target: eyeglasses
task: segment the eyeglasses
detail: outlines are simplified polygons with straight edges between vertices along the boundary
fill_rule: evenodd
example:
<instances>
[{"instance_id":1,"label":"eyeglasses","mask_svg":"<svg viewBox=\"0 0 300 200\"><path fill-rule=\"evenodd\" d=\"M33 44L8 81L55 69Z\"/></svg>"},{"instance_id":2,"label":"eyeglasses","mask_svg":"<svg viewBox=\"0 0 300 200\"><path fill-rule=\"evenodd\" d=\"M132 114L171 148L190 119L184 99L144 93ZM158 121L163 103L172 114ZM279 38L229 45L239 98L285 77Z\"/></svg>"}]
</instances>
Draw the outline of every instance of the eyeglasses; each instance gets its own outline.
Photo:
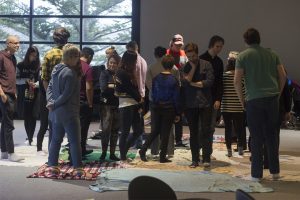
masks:
<instances>
[{"instance_id":1,"label":"eyeglasses","mask_svg":"<svg viewBox=\"0 0 300 200\"><path fill-rule=\"evenodd\" d=\"M20 44L20 42L8 42L15 45Z\"/></svg>"}]
</instances>

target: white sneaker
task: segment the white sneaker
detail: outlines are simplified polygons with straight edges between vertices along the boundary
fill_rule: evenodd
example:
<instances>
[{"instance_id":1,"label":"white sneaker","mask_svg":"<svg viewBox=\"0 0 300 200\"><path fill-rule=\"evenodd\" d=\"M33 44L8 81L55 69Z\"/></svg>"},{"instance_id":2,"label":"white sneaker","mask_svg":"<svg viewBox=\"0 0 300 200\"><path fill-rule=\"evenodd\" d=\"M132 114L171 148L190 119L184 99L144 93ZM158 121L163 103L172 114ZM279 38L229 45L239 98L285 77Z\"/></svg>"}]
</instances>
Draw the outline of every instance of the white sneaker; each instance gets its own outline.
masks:
<instances>
[{"instance_id":1,"label":"white sneaker","mask_svg":"<svg viewBox=\"0 0 300 200\"><path fill-rule=\"evenodd\" d=\"M24 158L19 156L15 153L10 153L12 154L8 154L8 160L14 162L19 162L23 160L24 160Z\"/></svg>"},{"instance_id":2,"label":"white sneaker","mask_svg":"<svg viewBox=\"0 0 300 200\"><path fill-rule=\"evenodd\" d=\"M1 160L4 159L8 159L8 152L1 152Z\"/></svg>"},{"instance_id":3,"label":"white sneaker","mask_svg":"<svg viewBox=\"0 0 300 200\"><path fill-rule=\"evenodd\" d=\"M204 162L203 165L205 167L210 167L210 163L208 162Z\"/></svg>"},{"instance_id":4,"label":"white sneaker","mask_svg":"<svg viewBox=\"0 0 300 200\"><path fill-rule=\"evenodd\" d=\"M262 178L259 178L251 177L250 181L251 180L253 182L261 182Z\"/></svg>"},{"instance_id":5,"label":"white sneaker","mask_svg":"<svg viewBox=\"0 0 300 200\"><path fill-rule=\"evenodd\" d=\"M271 174L273 182L274 181L278 181L280 178L280 174L278 173L276 174Z\"/></svg>"},{"instance_id":6,"label":"white sneaker","mask_svg":"<svg viewBox=\"0 0 300 200\"><path fill-rule=\"evenodd\" d=\"M42 151L37 151L37 155L40 156L47 156L47 153L46 152L41 150Z\"/></svg>"},{"instance_id":7,"label":"white sneaker","mask_svg":"<svg viewBox=\"0 0 300 200\"><path fill-rule=\"evenodd\" d=\"M29 144L29 140L27 140L23 143L27 146L31 146Z\"/></svg>"}]
</instances>

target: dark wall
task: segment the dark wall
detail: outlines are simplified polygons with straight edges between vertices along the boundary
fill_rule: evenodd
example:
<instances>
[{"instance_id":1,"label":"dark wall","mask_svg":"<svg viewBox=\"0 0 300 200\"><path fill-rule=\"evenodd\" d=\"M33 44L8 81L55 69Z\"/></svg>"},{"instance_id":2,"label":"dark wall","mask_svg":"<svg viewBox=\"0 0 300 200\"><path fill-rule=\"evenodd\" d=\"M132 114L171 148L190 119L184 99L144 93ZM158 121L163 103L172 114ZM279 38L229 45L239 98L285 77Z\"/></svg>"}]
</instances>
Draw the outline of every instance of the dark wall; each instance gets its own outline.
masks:
<instances>
[{"instance_id":1,"label":"dark wall","mask_svg":"<svg viewBox=\"0 0 300 200\"><path fill-rule=\"evenodd\" d=\"M250 27L257 28L261 34L262 46L271 48L278 53L290 76L294 79L300 81L300 58L299 54L300 36L300 0L250 0L188 0L184 1L180 0L141 0L141 25L140 29L141 53L146 59L149 64L154 61L153 54L153 49L158 45L168 47L171 37L176 33L181 33L184 37L184 42L194 42L198 44L200 48L200 52L204 52L207 48L209 38L213 35L217 34L221 36L225 39L225 46L220 56L221 56L225 63L229 50L233 50L242 51L245 47L242 36L245 30Z\"/></svg>"}]
</instances>

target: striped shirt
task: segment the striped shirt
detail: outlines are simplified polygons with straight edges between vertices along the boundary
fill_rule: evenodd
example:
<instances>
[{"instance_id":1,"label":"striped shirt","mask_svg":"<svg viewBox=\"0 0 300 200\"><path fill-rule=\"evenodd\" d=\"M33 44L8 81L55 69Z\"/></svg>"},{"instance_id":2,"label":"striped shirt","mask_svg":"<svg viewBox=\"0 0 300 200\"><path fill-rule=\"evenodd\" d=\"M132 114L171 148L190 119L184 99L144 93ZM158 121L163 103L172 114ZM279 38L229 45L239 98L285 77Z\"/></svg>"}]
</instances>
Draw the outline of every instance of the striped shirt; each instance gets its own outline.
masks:
<instances>
[{"instance_id":1,"label":"striped shirt","mask_svg":"<svg viewBox=\"0 0 300 200\"><path fill-rule=\"evenodd\" d=\"M223 73L223 86L224 84L222 100L221 105L221 112L242 112L244 111L234 87L234 73L230 72L232 71L228 71ZM244 85L243 83L243 92L245 95L245 90Z\"/></svg>"}]
</instances>

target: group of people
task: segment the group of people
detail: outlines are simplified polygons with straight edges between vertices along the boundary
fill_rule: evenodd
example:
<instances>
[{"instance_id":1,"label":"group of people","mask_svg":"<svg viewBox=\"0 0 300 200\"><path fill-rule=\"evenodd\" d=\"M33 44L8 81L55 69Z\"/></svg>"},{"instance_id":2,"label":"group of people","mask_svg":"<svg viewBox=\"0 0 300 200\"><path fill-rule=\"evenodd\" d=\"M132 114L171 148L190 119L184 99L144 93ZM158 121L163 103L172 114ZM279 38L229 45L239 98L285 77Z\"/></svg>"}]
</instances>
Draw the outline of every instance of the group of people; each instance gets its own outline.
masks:
<instances>
[{"instance_id":1,"label":"group of people","mask_svg":"<svg viewBox=\"0 0 300 200\"><path fill-rule=\"evenodd\" d=\"M225 137L228 157L232 156L231 140L233 129L237 136L238 142L238 151L241 156L246 148L246 120L250 131L251 141L251 179L258 182L262 177L263 161L267 162L274 180L279 178L279 140L280 120L287 116L290 110L287 105L279 114L279 109L289 103L279 103L279 99L287 99L283 94L286 78L286 73L277 55L271 50L260 46L259 31L250 27L243 36L248 48L242 52L230 51L225 71L223 61L218 55L224 46L224 38L215 35L210 39L207 51L200 55L197 44L191 42L184 45L182 34L177 34L172 37L168 49L159 46L154 49L154 55L157 61L148 67L146 62L138 52L138 44L132 40L126 46L126 50L121 57L114 48L107 49L107 65L100 75L99 81L101 92L101 101L100 113L103 134L101 138L102 153L99 159L103 161L107 158L108 145L110 153L109 159L113 161L126 161L128 150L144 132L143 115L146 95L144 91L149 90L149 108L151 112L151 131L140 149L139 154L142 161L147 161L146 151L151 146L151 154L159 154L159 163L171 162L170 158L174 155L174 146L185 146L182 142L182 119L186 118L190 132L190 143L192 158L191 168L197 168L202 162L204 167L211 167L212 144L217 115L221 110L225 123ZM13 126L13 105L16 98L16 76L18 82L25 85L25 118L24 122L29 144L31 144L35 128L34 103L37 86L40 91L40 114L41 126L38 135L37 150L41 151L43 138L49 123L49 152L48 165L57 171L59 151L65 132L68 137L71 162L75 169L75 174L82 174L82 157L93 151L86 149L86 142L93 109L93 71L90 65L95 52L86 46L82 50L67 41L71 34L64 28L58 28L54 31L53 38L56 46L46 53L40 69L39 51L35 46L29 47L24 60L17 65L14 54L19 49L19 39L15 36L8 36L6 49L0 52L0 90L2 119L1 130L1 159L8 159L12 161L19 161L23 159L15 154L12 136ZM120 159L115 153L119 138ZM132 127L133 134L129 134ZM202 149L202 157L199 156Z\"/></svg>"}]
</instances>

